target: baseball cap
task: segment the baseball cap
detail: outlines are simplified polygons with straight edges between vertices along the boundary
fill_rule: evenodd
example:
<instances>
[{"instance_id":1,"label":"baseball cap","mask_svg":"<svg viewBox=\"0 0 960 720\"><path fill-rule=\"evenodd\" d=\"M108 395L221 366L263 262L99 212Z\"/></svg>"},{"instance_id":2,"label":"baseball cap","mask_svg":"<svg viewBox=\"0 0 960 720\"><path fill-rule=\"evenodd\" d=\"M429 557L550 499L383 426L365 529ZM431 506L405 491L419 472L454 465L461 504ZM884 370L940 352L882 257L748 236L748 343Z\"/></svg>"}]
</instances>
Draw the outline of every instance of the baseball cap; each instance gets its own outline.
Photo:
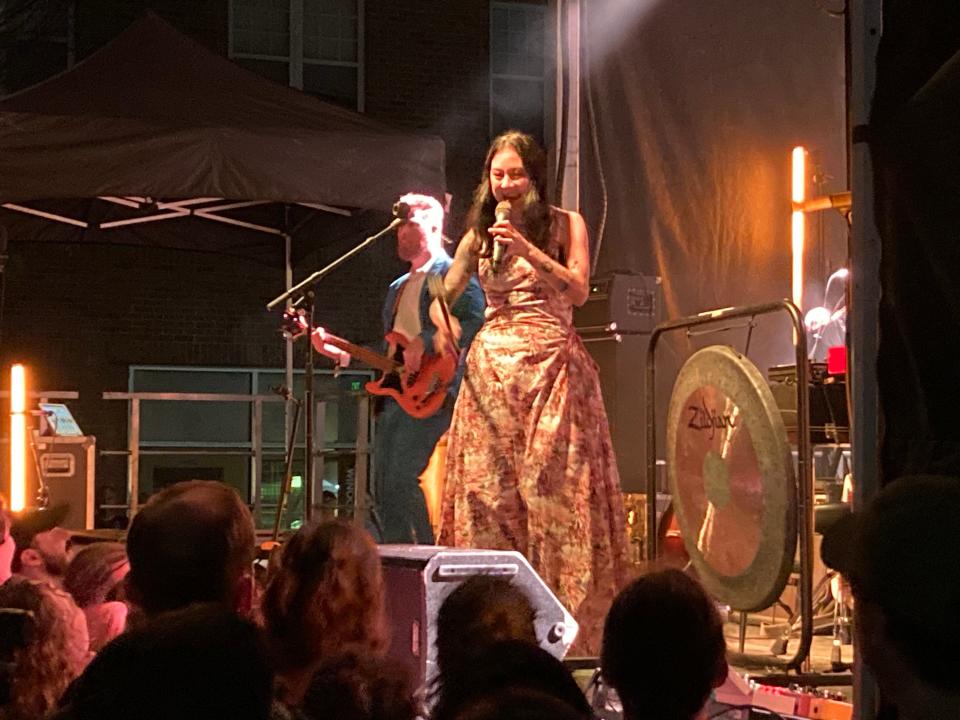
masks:
<instances>
[{"instance_id":1,"label":"baseball cap","mask_svg":"<svg viewBox=\"0 0 960 720\"><path fill-rule=\"evenodd\" d=\"M49 530L61 524L65 519L69 511L69 503L58 503L46 508L30 509L11 515L12 519L10 532L19 549L30 547L36 535Z\"/></svg>"},{"instance_id":2,"label":"baseball cap","mask_svg":"<svg viewBox=\"0 0 960 720\"><path fill-rule=\"evenodd\" d=\"M917 475L902 477L887 485L862 508L839 520L824 535L820 553L826 565L838 571L848 579L858 602L867 601L876 604L884 615L890 638L907 657L936 675L944 674L943 680L957 681L955 670L960 670L960 661L947 662L960 641L960 483L960 477Z\"/></svg>"}]
</instances>

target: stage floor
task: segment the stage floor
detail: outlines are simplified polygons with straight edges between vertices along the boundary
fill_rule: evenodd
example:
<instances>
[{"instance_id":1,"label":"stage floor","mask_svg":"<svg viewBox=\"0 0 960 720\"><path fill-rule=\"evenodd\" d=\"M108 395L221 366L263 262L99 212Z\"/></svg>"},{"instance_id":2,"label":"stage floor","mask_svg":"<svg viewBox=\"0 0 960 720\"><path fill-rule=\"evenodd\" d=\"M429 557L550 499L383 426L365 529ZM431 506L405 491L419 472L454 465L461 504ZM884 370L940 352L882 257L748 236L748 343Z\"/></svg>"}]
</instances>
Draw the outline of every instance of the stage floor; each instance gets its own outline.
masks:
<instances>
[{"instance_id":1,"label":"stage floor","mask_svg":"<svg viewBox=\"0 0 960 720\"><path fill-rule=\"evenodd\" d=\"M829 635L818 635L814 634L810 654L811 671L815 673L827 673L832 671L831 660L833 649L833 638ZM749 655L762 656L771 656L771 648L775 641L764 629L762 625L751 624L748 625L744 647L744 652ZM739 624L727 622L724 627L728 650L732 653L739 652ZM850 665L853 661L853 645L844 643L841 647L841 662ZM799 639L797 632L789 641L786 653L778 657L789 658L796 650ZM752 675L756 670L750 670Z\"/></svg>"}]
</instances>

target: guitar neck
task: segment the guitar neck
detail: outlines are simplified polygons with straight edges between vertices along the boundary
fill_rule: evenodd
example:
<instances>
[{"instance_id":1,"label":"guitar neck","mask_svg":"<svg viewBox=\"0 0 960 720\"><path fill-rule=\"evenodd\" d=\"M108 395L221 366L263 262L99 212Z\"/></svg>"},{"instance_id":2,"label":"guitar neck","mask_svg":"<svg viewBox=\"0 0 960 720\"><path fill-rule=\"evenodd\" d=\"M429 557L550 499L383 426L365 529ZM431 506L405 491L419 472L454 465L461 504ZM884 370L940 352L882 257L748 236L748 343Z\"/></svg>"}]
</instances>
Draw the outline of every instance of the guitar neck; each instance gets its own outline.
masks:
<instances>
[{"instance_id":1,"label":"guitar neck","mask_svg":"<svg viewBox=\"0 0 960 720\"><path fill-rule=\"evenodd\" d=\"M382 372L387 373L394 371L396 367L396 363L390 358L348 341L335 335L324 334L324 342L347 352L361 362Z\"/></svg>"}]
</instances>

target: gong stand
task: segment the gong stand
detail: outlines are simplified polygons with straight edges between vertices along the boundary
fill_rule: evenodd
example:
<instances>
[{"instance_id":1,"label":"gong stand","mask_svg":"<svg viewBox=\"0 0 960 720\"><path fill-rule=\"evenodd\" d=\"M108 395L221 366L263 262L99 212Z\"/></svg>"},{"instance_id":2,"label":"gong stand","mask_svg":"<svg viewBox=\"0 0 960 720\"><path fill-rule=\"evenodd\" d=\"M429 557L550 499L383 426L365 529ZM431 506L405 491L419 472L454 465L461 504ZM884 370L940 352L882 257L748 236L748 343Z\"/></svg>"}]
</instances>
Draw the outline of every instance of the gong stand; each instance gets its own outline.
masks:
<instances>
[{"instance_id":1,"label":"gong stand","mask_svg":"<svg viewBox=\"0 0 960 720\"><path fill-rule=\"evenodd\" d=\"M763 375L746 357L727 345L714 345L699 349L679 371L670 404L667 432L667 469L675 511L690 559L708 593L742 614L761 610L775 603L786 584L799 546L800 565L799 584L800 642L792 658L731 652L733 663L753 666L801 669L808 657L813 637L812 583L813 571L813 516L812 449L809 423L807 342L800 311L789 299L770 303L711 311L662 323L651 334L646 362L647 434L647 519L646 560L657 559L656 496L656 350L659 339L668 332L685 331L690 336L748 326L748 345L757 316L785 312L791 319L796 357L798 448L796 473L782 418ZM730 321L744 319L748 322L731 325Z\"/></svg>"}]
</instances>

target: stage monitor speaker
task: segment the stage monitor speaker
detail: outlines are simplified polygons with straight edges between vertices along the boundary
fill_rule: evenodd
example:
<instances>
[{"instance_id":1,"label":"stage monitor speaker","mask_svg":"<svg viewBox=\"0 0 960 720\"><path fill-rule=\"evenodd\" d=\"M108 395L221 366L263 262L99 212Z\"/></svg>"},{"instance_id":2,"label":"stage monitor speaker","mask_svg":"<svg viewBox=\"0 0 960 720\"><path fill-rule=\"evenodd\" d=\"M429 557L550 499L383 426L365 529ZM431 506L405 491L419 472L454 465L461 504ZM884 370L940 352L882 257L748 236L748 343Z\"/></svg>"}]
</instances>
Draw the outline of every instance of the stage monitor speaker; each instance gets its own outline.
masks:
<instances>
[{"instance_id":1,"label":"stage monitor speaker","mask_svg":"<svg viewBox=\"0 0 960 720\"><path fill-rule=\"evenodd\" d=\"M417 545L380 545L379 549L385 580L387 610L392 630L390 655L410 668L425 687L429 687L437 673L436 656L436 619L441 605L449 593L468 577L479 574L497 575L508 578L527 594L536 609L536 633L542 647L559 659L563 658L576 636L578 624L519 552L451 548Z\"/></svg>"},{"instance_id":2,"label":"stage monitor speaker","mask_svg":"<svg viewBox=\"0 0 960 720\"><path fill-rule=\"evenodd\" d=\"M96 442L94 436L45 436L33 431L32 439L36 462L32 464L28 456L28 478L27 499L32 502L37 496L38 486L37 471L41 472L47 488L50 506L66 502L70 510L61 526L70 529L90 529L94 528L95 494L95 454Z\"/></svg>"}]
</instances>

